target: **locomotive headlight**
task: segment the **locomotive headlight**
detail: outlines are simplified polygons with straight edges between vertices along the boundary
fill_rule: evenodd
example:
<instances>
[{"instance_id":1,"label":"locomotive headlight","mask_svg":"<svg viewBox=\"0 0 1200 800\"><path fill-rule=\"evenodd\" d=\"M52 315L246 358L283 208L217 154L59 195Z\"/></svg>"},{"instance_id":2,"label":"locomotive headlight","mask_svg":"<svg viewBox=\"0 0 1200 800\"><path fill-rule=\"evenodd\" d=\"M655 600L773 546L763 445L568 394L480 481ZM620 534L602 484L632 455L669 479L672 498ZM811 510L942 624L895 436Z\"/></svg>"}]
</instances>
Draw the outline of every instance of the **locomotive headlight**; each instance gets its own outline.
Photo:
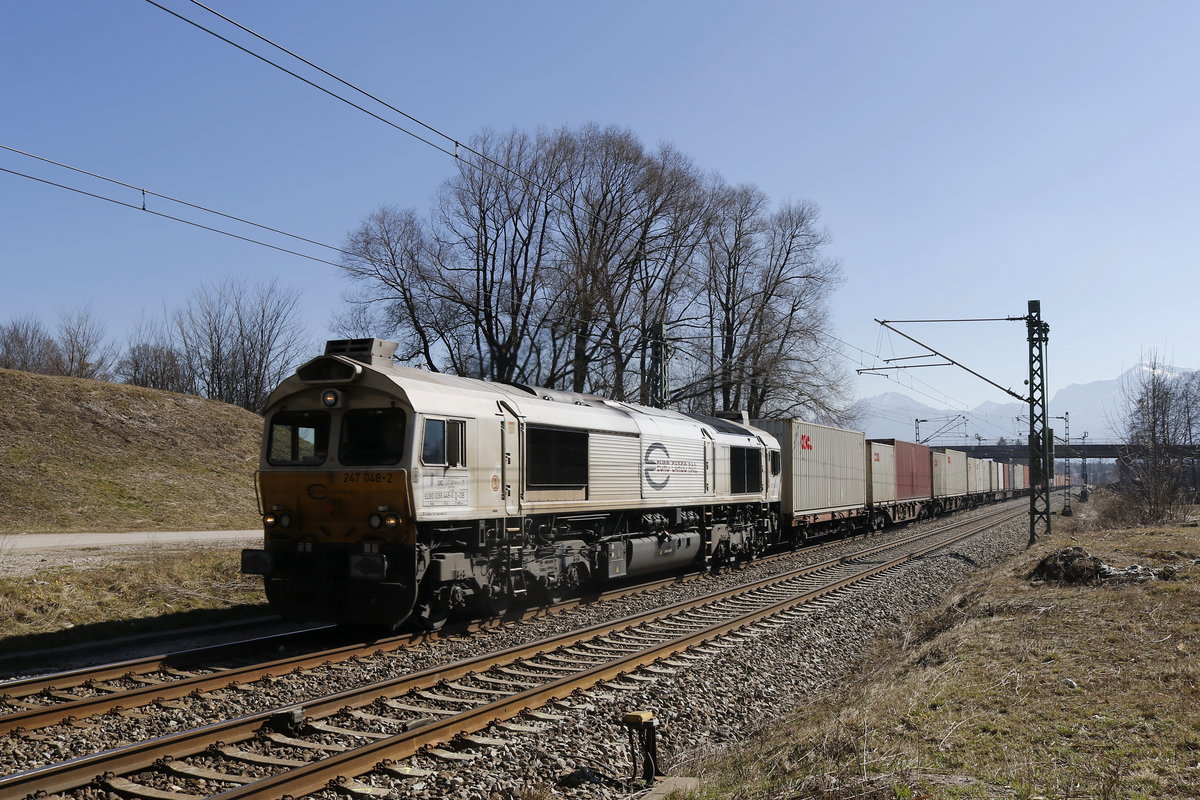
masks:
<instances>
[{"instance_id":1,"label":"locomotive headlight","mask_svg":"<svg viewBox=\"0 0 1200 800\"><path fill-rule=\"evenodd\" d=\"M379 529L383 524L383 517L377 513L372 513L369 518L368 521L369 526L373 529Z\"/></svg>"},{"instance_id":2,"label":"locomotive headlight","mask_svg":"<svg viewBox=\"0 0 1200 800\"><path fill-rule=\"evenodd\" d=\"M285 512L280 514L277 519L277 522L280 527L286 528L290 527L292 523L292 519L289 514Z\"/></svg>"},{"instance_id":3,"label":"locomotive headlight","mask_svg":"<svg viewBox=\"0 0 1200 800\"><path fill-rule=\"evenodd\" d=\"M394 529L398 527L399 523L399 516L394 513L388 513L383 518L384 526L390 529Z\"/></svg>"},{"instance_id":4,"label":"locomotive headlight","mask_svg":"<svg viewBox=\"0 0 1200 800\"><path fill-rule=\"evenodd\" d=\"M335 390L329 389L324 391L321 397L322 404L326 407L331 408L335 407L339 404L340 398L340 394Z\"/></svg>"},{"instance_id":5,"label":"locomotive headlight","mask_svg":"<svg viewBox=\"0 0 1200 800\"><path fill-rule=\"evenodd\" d=\"M263 521L264 527L269 528L276 526L278 523L278 517L273 513L268 513L263 516Z\"/></svg>"}]
</instances>

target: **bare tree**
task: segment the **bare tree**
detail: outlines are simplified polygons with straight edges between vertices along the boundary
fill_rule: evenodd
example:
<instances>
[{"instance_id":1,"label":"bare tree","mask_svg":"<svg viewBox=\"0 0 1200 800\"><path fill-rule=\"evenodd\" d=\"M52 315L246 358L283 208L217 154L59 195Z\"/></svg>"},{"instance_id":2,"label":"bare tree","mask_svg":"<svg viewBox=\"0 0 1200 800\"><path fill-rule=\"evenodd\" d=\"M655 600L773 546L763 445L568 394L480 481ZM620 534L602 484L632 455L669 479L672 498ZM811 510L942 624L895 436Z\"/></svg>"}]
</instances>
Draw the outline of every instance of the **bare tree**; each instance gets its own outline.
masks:
<instances>
[{"instance_id":1,"label":"bare tree","mask_svg":"<svg viewBox=\"0 0 1200 800\"><path fill-rule=\"evenodd\" d=\"M1122 494L1126 502L1125 512L1132 515L1133 521L1143 524L1159 523L1174 516L1190 493L1185 490L1184 477L1190 474L1191 465L1185 459L1185 446L1193 441L1192 423L1197 415L1191 405L1194 376L1174 369L1162 363L1155 352L1144 357L1136 378L1123 391L1126 450L1121 459L1123 474L1121 482Z\"/></svg>"},{"instance_id":2,"label":"bare tree","mask_svg":"<svg viewBox=\"0 0 1200 800\"><path fill-rule=\"evenodd\" d=\"M648 152L628 129L589 127L538 133L482 134L470 143L491 160L476 166L464 159L457 174L445 183L428 221L412 210L385 208L372 213L348 238L342 270L355 284L351 311L338 323L341 330L391 335L402 344L398 357L428 368L503 381L531 383L648 402L648 330L662 323L687 344L678 347L678 373L689 377L673 399L701 410L745 408L754 413L780 410L834 421L844 414L845 375L834 366L822 339L828 329L828 302L841 277L837 264L819 255L827 240L812 204L794 203L770 212L766 198L756 187L731 187L716 177L706 182L691 161L667 145Z\"/></svg>"},{"instance_id":3,"label":"bare tree","mask_svg":"<svg viewBox=\"0 0 1200 800\"><path fill-rule=\"evenodd\" d=\"M47 374L57 374L62 361L57 342L40 321L34 317L28 316L16 319L0 327L0 368Z\"/></svg>"},{"instance_id":4,"label":"bare tree","mask_svg":"<svg viewBox=\"0 0 1200 800\"><path fill-rule=\"evenodd\" d=\"M188 394L197 394L197 389L189 361L173 340L170 329L163 322L142 320L131 336L125 352L118 362L115 370L117 378L126 383L166 391Z\"/></svg>"},{"instance_id":5,"label":"bare tree","mask_svg":"<svg viewBox=\"0 0 1200 800\"><path fill-rule=\"evenodd\" d=\"M556 329L566 341L562 350L570 355L550 378L565 375L572 390L599 392L621 399L645 399L644 359L630 381L632 363L647 352L646 330L655 323L675 323L697 294L691 275L691 259L701 241L705 214L700 177L690 161L666 145L656 153L648 153L629 130L588 126L576 133L559 133L570 155L565 164L564 190L570 200L559 217L558 238Z\"/></svg>"},{"instance_id":6,"label":"bare tree","mask_svg":"<svg viewBox=\"0 0 1200 800\"><path fill-rule=\"evenodd\" d=\"M298 316L299 291L280 287L277 281L254 285L230 279L220 284L199 288L176 315L174 320L180 348L196 387L203 396L257 411L261 410L267 394L312 346Z\"/></svg>"},{"instance_id":7,"label":"bare tree","mask_svg":"<svg viewBox=\"0 0 1200 800\"><path fill-rule=\"evenodd\" d=\"M96 318L88 305L70 311L64 311L60 315L57 333L57 358L56 373L67 376L103 380L111 380L116 358L115 349L106 342L106 329Z\"/></svg>"},{"instance_id":8,"label":"bare tree","mask_svg":"<svg viewBox=\"0 0 1200 800\"><path fill-rule=\"evenodd\" d=\"M680 397L702 398L719 410L745 409L751 416L801 416L833 423L849 422L853 411L843 401L848 393L847 376L823 340L829 333L828 305L833 292L841 282L840 267L819 253L829 238L817 225L818 211L812 203L790 203L770 213L765 196L752 186L731 187L718 182L713 185L713 218L704 247L706 328L707 348L691 348L694 380L679 390Z\"/></svg>"}]
</instances>

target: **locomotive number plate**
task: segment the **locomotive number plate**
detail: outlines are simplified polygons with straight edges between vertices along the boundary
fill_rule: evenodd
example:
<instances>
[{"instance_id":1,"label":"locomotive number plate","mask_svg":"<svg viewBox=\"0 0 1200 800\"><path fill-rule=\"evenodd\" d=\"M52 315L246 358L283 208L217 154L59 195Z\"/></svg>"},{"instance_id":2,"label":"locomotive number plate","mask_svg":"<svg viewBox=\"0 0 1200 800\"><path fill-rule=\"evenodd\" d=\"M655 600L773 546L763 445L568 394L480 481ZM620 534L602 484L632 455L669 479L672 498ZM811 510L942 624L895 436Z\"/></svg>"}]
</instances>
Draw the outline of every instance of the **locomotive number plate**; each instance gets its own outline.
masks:
<instances>
[{"instance_id":1,"label":"locomotive number plate","mask_svg":"<svg viewBox=\"0 0 1200 800\"><path fill-rule=\"evenodd\" d=\"M349 472L343 474L341 482L347 484L390 484L394 482L394 473L390 472Z\"/></svg>"}]
</instances>

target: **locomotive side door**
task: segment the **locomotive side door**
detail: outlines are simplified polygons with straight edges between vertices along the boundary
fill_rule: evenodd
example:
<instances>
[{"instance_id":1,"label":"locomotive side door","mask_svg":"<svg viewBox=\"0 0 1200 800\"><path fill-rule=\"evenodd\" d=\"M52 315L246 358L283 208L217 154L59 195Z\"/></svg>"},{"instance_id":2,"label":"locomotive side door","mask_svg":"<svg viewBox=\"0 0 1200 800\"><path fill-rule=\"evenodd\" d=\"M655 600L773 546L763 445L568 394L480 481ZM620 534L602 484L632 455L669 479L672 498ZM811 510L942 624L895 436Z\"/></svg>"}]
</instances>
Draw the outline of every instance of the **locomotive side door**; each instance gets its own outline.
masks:
<instances>
[{"instance_id":1,"label":"locomotive side door","mask_svg":"<svg viewBox=\"0 0 1200 800\"><path fill-rule=\"evenodd\" d=\"M501 483L505 513L509 516L518 516L520 512L520 496L522 491L520 458L521 454L521 416L507 403L500 400L501 452Z\"/></svg>"}]
</instances>

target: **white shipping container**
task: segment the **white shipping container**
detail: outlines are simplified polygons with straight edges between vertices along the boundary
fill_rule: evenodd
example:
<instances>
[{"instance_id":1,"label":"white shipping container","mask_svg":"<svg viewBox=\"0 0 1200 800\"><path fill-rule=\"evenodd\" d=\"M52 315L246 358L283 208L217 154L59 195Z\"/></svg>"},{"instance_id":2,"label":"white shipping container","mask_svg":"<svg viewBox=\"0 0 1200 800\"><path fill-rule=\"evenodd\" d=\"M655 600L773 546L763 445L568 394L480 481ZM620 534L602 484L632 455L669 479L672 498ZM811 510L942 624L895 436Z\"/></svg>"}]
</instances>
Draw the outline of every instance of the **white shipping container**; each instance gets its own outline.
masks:
<instances>
[{"instance_id":1,"label":"white shipping container","mask_svg":"<svg viewBox=\"0 0 1200 800\"><path fill-rule=\"evenodd\" d=\"M791 516L861 508L866 506L867 481L865 433L852 431L791 419L787 420L755 420L752 424L774 435L781 445L781 454L785 467L780 499L783 512Z\"/></svg>"},{"instance_id":2,"label":"white shipping container","mask_svg":"<svg viewBox=\"0 0 1200 800\"><path fill-rule=\"evenodd\" d=\"M868 501L873 504L894 502L897 496L895 447L881 442L869 442L869 460L868 469L870 477Z\"/></svg>"},{"instance_id":3,"label":"white shipping container","mask_svg":"<svg viewBox=\"0 0 1200 800\"><path fill-rule=\"evenodd\" d=\"M984 493L989 490L990 472L990 462L980 459L968 457L967 492L971 494Z\"/></svg>"},{"instance_id":4,"label":"white shipping container","mask_svg":"<svg viewBox=\"0 0 1200 800\"><path fill-rule=\"evenodd\" d=\"M946 449L942 450L934 450L932 455L933 469L933 497L943 497L963 495L967 493L967 480L968 468L967 455L962 451Z\"/></svg>"}]
</instances>

